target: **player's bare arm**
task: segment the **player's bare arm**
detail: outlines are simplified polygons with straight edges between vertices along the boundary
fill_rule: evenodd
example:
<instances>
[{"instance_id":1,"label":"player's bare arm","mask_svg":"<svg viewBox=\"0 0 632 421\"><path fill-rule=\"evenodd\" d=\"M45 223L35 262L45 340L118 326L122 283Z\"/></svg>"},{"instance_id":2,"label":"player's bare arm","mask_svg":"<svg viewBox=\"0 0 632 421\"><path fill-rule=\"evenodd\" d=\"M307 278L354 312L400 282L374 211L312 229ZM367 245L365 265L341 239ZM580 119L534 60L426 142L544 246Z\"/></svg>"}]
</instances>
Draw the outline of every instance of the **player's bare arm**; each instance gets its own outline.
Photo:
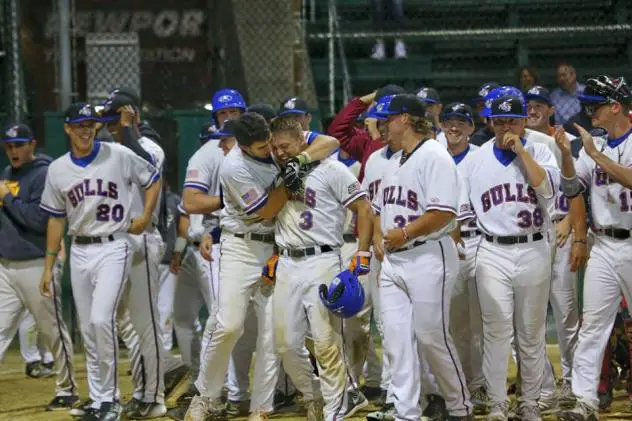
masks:
<instances>
[{"instance_id":1,"label":"player's bare arm","mask_svg":"<svg viewBox=\"0 0 632 421\"><path fill-rule=\"evenodd\" d=\"M384 237L384 244L387 250L396 250L400 248L409 241L417 237L426 235L439 230L449 224L452 220L456 218L456 214L449 211L429 210L420 217L409 223L402 228L398 228L390 229Z\"/></svg>"},{"instance_id":2,"label":"player's bare arm","mask_svg":"<svg viewBox=\"0 0 632 421\"><path fill-rule=\"evenodd\" d=\"M325 159L328 157L339 147L340 143L336 138L329 136L320 134L315 137L313 142L298 156L299 160L302 156L307 157L307 161L301 163L302 165L312 161L317 161Z\"/></svg>"},{"instance_id":3,"label":"player's bare arm","mask_svg":"<svg viewBox=\"0 0 632 421\"><path fill-rule=\"evenodd\" d=\"M370 245L372 241L373 233L373 212L370 203L366 197L361 197L350 203L347 207L356 214L357 218L358 242L358 251L369 251Z\"/></svg>"},{"instance_id":4,"label":"player's bare arm","mask_svg":"<svg viewBox=\"0 0 632 421\"><path fill-rule=\"evenodd\" d=\"M384 257L384 249L383 238L380 226L381 226L381 221L379 215L373 215L373 226L374 224L372 243L373 241L373 248L375 257L380 261L382 261Z\"/></svg>"},{"instance_id":5,"label":"player's bare arm","mask_svg":"<svg viewBox=\"0 0 632 421\"><path fill-rule=\"evenodd\" d=\"M596 148L592 135L579 125L575 124L576 128L580 134L587 155L616 182L629 189L632 189L632 168L624 166L612 160Z\"/></svg>"},{"instance_id":6,"label":"player's bare arm","mask_svg":"<svg viewBox=\"0 0 632 421\"><path fill-rule=\"evenodd\" d=\"M190 224L190 219L188 215L183 214L179 214L178 219L177 236L172 257L170 263L170 271L175 274L178 274L181 266L182 260L182 255L186 246L188 242L187 237Z\"/></svg>"},{"instance_id":7,"label":"player's bare arm","mask_svg":"<svg viewBox=\"0 0 632 421\"><path fill-rule=\"evenodd\" d=\"M569 212L570 224L573 229L572 245L570 258L571 264L571 271L573 272L586 266L588 258L588 252L586 239L587 237L587 214L583 195L579 195L569 199Z\"/></svg>"},{"instance_id":8,"label":"player's bare arm","mask_svg":"<svg viewBox=\"0 0 632 421\"><path fill-rule=\"evenodd\" d=\"M283 185L281 185L272 190L267 199L266 204L254 213L264 220L268 221L272 221L280 211L287 202L289 198L287 190Z\"/></svg>"},{"instance_id":9,"label":"player's bare arm","mask_svg":"<svg viewBox=\"0 0 632 421\"><path fill-rule=\"evenodd\" d=\"M550 198L554 193L553 187L548 180L547 174L543 167L539 165L527 151L524 147L520 138L517 134L510 132L506 132L503 139L504 144L513 150L521 161L525 170L528 183L533 187L535 191L545 198Z\"/></svg>"},{"instance_id":10,"label":"player's bare arm","mask_svg":"<svg viewBox=\"0 0 632 421\"><path fill-rule=\"evenodd\" d=\"M207 193L195 188L185 187L183 191L183 206L186 211L191 214L210 214L221 208L221 200L220 196L209 196Z\"/></svg>"},{"instance_id":11,"label":"player's bare arm","mask_svg":"<svg viewBox=\"0 0 632 421\"><path fill-rule=\"evenodd\" d=\"M132 219L128 232L135 234L140 234L144 232L151 220L154 209L157 203L158 198L161 191L161 180L156 180L145 192L145 202L143 214L139 217Z\"/></svg>"},{"instance_id":12,"label":"player's bare arm","mask_svg":"<svg viewBox=\"0 0 632 421\"><path fill-rule=\"evenodd\" d=\"M44 296L50 298L52 297L50 284L52 280L54 266L58 256L64 233L65 223L65 217L51 217L48 219L46 235L46 246L45 267L40 282L40 293Z\"/></svg>"}]
</instances>

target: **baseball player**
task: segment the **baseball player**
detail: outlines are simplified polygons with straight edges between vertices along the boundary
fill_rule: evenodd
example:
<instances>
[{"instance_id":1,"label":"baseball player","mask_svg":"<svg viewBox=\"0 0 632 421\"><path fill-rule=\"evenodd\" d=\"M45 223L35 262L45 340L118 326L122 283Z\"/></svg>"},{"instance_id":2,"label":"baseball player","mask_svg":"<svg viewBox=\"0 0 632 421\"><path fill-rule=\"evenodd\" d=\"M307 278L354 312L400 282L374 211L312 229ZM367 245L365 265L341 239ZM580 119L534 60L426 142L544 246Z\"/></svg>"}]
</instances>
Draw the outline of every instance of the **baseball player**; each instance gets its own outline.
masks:
<instances>
[{"instance_id":1,"label":"baseball player","mask_svg":"<svg viewBox=\"0 0 632 421\"><path fill-rule=\"evenodd\" d=\"M426 104L417 95L395 95L379 114L384 118L387 136L402 140L402 150L388 162L374 206L377 213L375 225L382 235L385 252L381 269L379 290L385 337L384 344L391 363L391 384L395 398L396 419L418 419L422 413L418 403L421 393L418 369L410 371L418 359L417 352L423 354L437 380L445 400L450 419L470 419L471 405L462 368L449 332L449 300L458 270L458 261L455 243L448 235L456 226L460 178L454 162L445 148L433 140L432 124L426 117ZM419 282L414 268L424 267L423 282Z\"/></svg>"},{"instance_id":2,"label":"baseball player","mask_svg":"<svg viewBox=\"0 0 632 421\"><path fill-rule=\"evenodd\" d=\"M444 146L447 147L446 138L442 130L440 123L440 117L443 106L437 91L433 88L429 87L422 87L417 91L416 95L426 103L428 115L427 117L432 120L434 137L438 141Z\"/></svg>"},{"instance_id":3,"label":"baseball player","mask_svg":"<svg viewBox=\"0 0 632 421\"><path fill-rule=\"evenodd\" d=\"M84 343L95 344L96 355L86 352L87 365L98 367L98 389L90 389L94 409L100 421L115 421L120 419L118 380L118 351L115 316L128 277L135 245L128 233L139 235L150 225L152 214L160 192L159 175L157 169L124 147L115 144L95 142L97 115L91 104L72 104L65 112L64 127L66 134L70 137L71 151L56 160L50 165L40 207L52 216L48 219L45 269L39 285L43 295L51 296L52 271L64 230L65 221L68 220L68 233L73 239L70 253L71 283ZM131 185L146 189L144 210L132 220L132 203L138 194Z\"/></svg>"},{"instance_id":4,"label":"baseball player","mask_svg":"<svg viewBox=\"0 0 632 421\"><path fill-rule=\"evenodd\" d=\"M584 188L589 188L592 213L591 233L594 239L584 278L584 296L582 320L572 366L572 390L578 401L572 410L559 412L558 417L563 420L584 420L597 419L597 411L599 402L597 390L601 360L610 334L623 293L629 304L632 297L632 262L629 258L632 247L631 233L632 227L631 199L632 175L632 126L627 116L632 106L632 95L625 79L603 75L587 80L584 95L581 99L585 112L591 117L593 127L603 127L607 132L607 138L596 138L576 124L582 140L583 148L577 161L573 162L570 143L562 130L558 130L555 137L563 155L562 180L564 192L571 200L571 216L578 227L574 232L572 256L579 267L586 254L586 238L580 222L585 221L584 203L580 194Z\"/></svg>"},{"instance_id":5,"label":"baseball player","mask_svg":"<svg viewBox=\"0 0 632 421\"><path fill-rule=\"evenodd\" d=\"M245 113L236 120L234 131L238 146L231 150L222 164L219 175L224 205L221 211L220 222L222 237L219 245L222 263L220 268L218 302L215 325L205 328L205 337L209 338L206 348L202 353L200 374L195 384L201 394L193 398L185 418L188 421L202 421L209 413L222 416L215 403L221 392L231 352L242 331L246 310L250 300L254 296L258 324L257 357L254 376L255 380L251 409L271 411L277 371L278 359L274 352L271 327L271 301L259 291L255 290L261 275L261 268L272 254L273 236L272 220L288 196L283 188L269 189L278 172L270 154L270 134L264 118L255 113ZM296 190L300 187L299 170L302 164L327 157L339 144L334 138L319 136L302 155L292 160L281 174L285 184ZM206 194L197 194L199 200L211 201ZM190 211L185 192L184 209Z\"/></svg>"},{"instance_id":6,"label":"baseball player","mask_svg":"<svg viewBox=\"0 0 632 421\"><path fill-rule=\"evenodd\" d=\"M487 398L485 391L485 378L482 371L482 348L483 344L480 306L475 286L475 274L476 252L480 239L481 232L476 228L476 218L460 221L457 241L462 248L460 252L459 270L454 287L451 304L450 326L454 341L462 363L475 410L479 413L484 408ZM440 117L442 127L446 137L449 151L458 169L471 159L478 147L469 143L469 139L474 131L474 120L471 108L463 103L453 103L446 106Z\"/></svg>"},{"instance_id":7,"label":"baseball player","mask_svg":"<svg viewBox=\"0 0 632 421\"><path fill-rule=\"evenodd\" d=\"M471 105L475 107L477 118L475 122L476 132L470 137L470 144L474 144L477 146L481 146L486 141L493 136L493 135L486 122L486 118L480 114L485 107L486 96L494 89L501 86L495 82L487 82L480 87L475 97L470 101ZM482 136L478 138L480 143L472 143L472 140L476 140L477 135L482 129L485 133Z\"/></svg>"},{"instance_id":8,"label":"baseball player","mask_svg":"<svg viewBox=\"0 0 632 421\"><path fill-rule=\"evenodd\" d=\"M15 124L8 127L2 135L2 143L10 165L5 168L0 176L0 267L0 355L0 362L16 333L26 311L30 313L43 341L56 357L56 394L47 406L47 410L69 410L78 400L72 360L73 350L71 339L62 317L60 288L61 276L56 276L52 282L50 298L43 297L39 292L39 279L44 271L44 259L46 252L46 233L47 214L39 207L45 180L52 158L36 153L37 143L29 127L23 124ZM55 274L61 275L58 269Z\"/></svg>"},{"instance_id":9,"label":"baseball player","mask_svg":"<svg viewBox=\"0 0 632 421\"><path fill-rule=\"evenodd\" d=\"M506 383L508 356L513 332L515 336L521 376L522 393L519 399L519 416L524 420L541 420L537 401L539 397L545 365L545 346L546 310L550 287L551 247L548 234L551 224L547 209L555 199L555 192L559 183L559 168L553 155L548 148L525 137L526 105L522 96L508 95L492 100L490 117L496 137L482 147L463 165L461 170L482 237L476 257L476 283L482 315L484 344L483 365L490 405L489 420L507 420L508 412Z\"/></svg>"},{"instance_id":10,"label":"baseball player","mask_svg":"<svg viewBox=\"0 0 632 421\"><path fill-rule=\"evenodd\" d=\"M557 409L558 405L563 406L573 402L572 392L570 383L571 379L573 353L576 346L579 323L579 306L575 273L571 272L570 261L571 242L567 241L572 229L568 215L568 200L562 192L560 184L556 192L556 200L548 211L554 227L555 240L553 244L553 256L552 267L550 301L552 307L560 349L560 355L562 374L562 382L559 390L555 391L554 376L546 372L540 398L538 402L540 409L544 413ZM524 94L528 107L527 127L534 131L550 135L554 134L556 128L549 124L554 113L549 91L545 88L537 85L532 87ZM572 144L581 146L581 141L567 134ZM550 371L551 364L547 364L546 370Z\"/></svg>"},{"instance_id":11,"label":"baseball player","mask_svg":"<svg viewBox=\"0 0 632 421\"><path fill-rule=\"evenodd\" d=\"M360 408L356 402L347 402L345 386L347 374L341 332L341 321L319 303L317 289L321 283L328 282L343 270L344 261L340 248L344 245L343 226L347 216L345 207L357 215L359 239L358 247L348 269L352 272L362 274L368 272L370 261L369 245L372 234L372 212L365 192L361 190L360 183L344 165L333 159L325 159L307 173L304 180L304 193L293 197L281 210L276 219L275 238L279 251L277 275L273 298L274 304L273 314L277 350L283 359L284 366L297 388L302 391L307 402L309 420L317 404L311 370L296 358L304 347L305 336L309 325L314 343L314 352L319 365L320 384L325 402L324 418L329 421L344 416L350 416ZM283 167L308 147L301 125L296 121L274 120L271 125L273 154ZM366 406L367 402L365 397L362 403Z\"/></svg>"},{"instance_id":12,"label":"baseball player","mask_svg":"<svg viewBox=\"0 0 632 421\"><path fill-rule=\"evenodd\" d=\"M157 300L160 284L159 267L164 251L164 244L160 233L157 228L159 217L160 207L156 206L153 211L151 222L146 231L132 238L139 246L132 259L132 265L129 272L130 280L128 289L124 291L120 312L129 309L129 316L134 330L138 336L138 345L142 357L140 370L141 376L134 376L135 390L132 400L125 405L124 412L128 417L141 419L161 417L167 413L164 403L164 378L165 368L163 362L164 347L162 343L162 333L157 305ZM140 106L133 97L115 90L105 102L100 121L105 122L108 131L116 142L123 143L124 131L134 130L136 121L135 110ZM144 159L162 173L165 155L161 147L153 141L142 136L136 140L145 153ZM138 192L132 199L132 212L140 213L144 207L142 194Z\"/></svg>"}]
</instances>

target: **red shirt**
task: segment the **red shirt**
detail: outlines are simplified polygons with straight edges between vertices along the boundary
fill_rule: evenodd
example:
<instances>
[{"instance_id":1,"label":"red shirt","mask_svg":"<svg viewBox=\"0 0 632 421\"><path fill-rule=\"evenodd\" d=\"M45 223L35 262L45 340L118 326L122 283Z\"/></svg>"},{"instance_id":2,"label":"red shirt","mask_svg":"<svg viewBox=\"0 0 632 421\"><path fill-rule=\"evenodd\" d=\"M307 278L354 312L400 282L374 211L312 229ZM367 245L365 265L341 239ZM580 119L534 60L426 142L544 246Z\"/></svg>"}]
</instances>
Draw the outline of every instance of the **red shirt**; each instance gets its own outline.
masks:
<instances>
[{"instance_id":1,"label":"red shirt","mask_svg":"<svg viewBox=\"0 0 632 421\"><path fill-rule=\"evenodd\" d=\"M375 151L384 147L385 145L380 138L373 140L367 131L356 127L356 120L361 113L367 110L368 105L361 101L359 97L355 97L341 110L340 110L331 123L327 131L328 135L338 139L342 150L349 154L352 158L361 163L361 167L359 173L359 181L363 180L366 162L371 154Z\"/></svg>"}]
</instances>

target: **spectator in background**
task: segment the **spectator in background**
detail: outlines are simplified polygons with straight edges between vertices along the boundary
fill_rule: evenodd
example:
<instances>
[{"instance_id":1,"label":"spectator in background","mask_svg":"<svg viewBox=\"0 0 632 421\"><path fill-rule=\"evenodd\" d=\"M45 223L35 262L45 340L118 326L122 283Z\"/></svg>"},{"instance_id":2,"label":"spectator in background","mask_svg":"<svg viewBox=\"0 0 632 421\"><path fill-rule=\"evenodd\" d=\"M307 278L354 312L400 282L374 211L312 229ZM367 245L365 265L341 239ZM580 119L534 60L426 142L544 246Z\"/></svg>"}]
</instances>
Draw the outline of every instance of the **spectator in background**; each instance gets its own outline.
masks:
<instances>
[{"instance_id":1,"label":"spectator in background","mask_svg":"<svg viewBox=\"0 0 632 421\"><path fill-rule=\"evenodd\" d=\"M372 0L373 18L376 29L380 31L391 29L401 29L401 25L404 17L403 10L403 0ZM382 60L386 58L386 52L384 38L379 38L373 48L371 59ZM407 54L406 45L402 39L395 39L394 56L397 59L407 59Z\"/></svg>"},{"instance_id":2,"label":"spectator in background","mask_svg":"<svg viewBox=\"0 0 632 421\"><path fill-rule=\"evenodd\" d=\"M583 94L584 89L584 85L577 82L576 73L575 69L568 62L561 62L557 67L557 83L559 87L554 90L551 94L552 102L555 108L555 119L556 125L563 125L572 117L581 111L581 107L578 95Z\"/></svg>"},{"instance_id":3,"label":"spectator in background","mask_svg":"<svg viewBox=\"0 0 632 421\"><path fill-rule=\"evenodd\" d=\"M516 73L516 82L522 91L527 91L532 87L540 84L540 79L538 74L535 68L531 66L521 66Z\"/></svg>"}]
</instances>

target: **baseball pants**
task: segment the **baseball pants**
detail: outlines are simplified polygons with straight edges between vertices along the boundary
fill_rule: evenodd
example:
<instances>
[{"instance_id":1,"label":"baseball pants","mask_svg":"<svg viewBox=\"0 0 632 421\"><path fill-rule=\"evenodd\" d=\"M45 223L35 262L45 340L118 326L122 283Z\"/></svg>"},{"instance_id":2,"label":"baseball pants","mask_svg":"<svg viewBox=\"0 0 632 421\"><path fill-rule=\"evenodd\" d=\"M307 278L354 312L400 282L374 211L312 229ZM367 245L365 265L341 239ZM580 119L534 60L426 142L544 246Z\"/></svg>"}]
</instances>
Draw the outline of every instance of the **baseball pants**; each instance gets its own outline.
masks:
<instances>
[{"instance_id":1,"label":"baseball pants","mask_svg":"<svg viewBox=\"0 0 632 421\"><path fill-rule=\"evenodd\" d=\"M177 280L173 297L173 321L178 344L184 363L190 367L192 371L191 377L195 379L199 373L201 345L200 337L196 329L196 321L199 321L199 314L202 306L206 304L210 317L214 313L214 293L217 289L219 264L219 252L218 247L213 247L212 254L214 260L210 263L203 258L198 249L190 246L184 256L180 270L177 276Z\"/></svg>"},{"instance_id":2,"label":"baseball pants","mask_svg":"<svg viewBox=\"0 0 632 421\"><path fill-rule=\"evenodd\" d=\"M274 392L279 370L279 359L275 352L272 328L272 302L270 297L262 294L260 288L261 270L268 258L273 254L273 244L238 238L227 232L222 234L219 247L221 261L215 318L210 319L205 328L203 341L205 345L201 354L200 372L195 384L201 395L215 399L219 398L225 381L231 354L243 331L248 306L252 296L257 317L258 331L256 351L257 357L255 367L251 405L250 410L273 411Z\"/></svg>"},{"instance_id":3,"label":"baseball pants","mask_svg":"<svg viewBox=\"0 0 632 421\"><path fill-rule=\"evenodd\" d=\"M168 264L159 264L159 289L157 301L157 308L159 316L159 322L162 335L163 348L167 353L173 348L173 334L174 332L172 315L174 303L174 294L177 276L171 272Z\"/></svg>"},{"instance_id":4,"label":"baseball pants","mask_svg":"<svg viewBox=\"0 0 632 421\"><path fill-rule=\"evenodd\" d=\"M129 309L129 316L134 330L138 336L140 355L140 369L143 377L133 377L135 390L140 390L142 384L143 395L141 401L148 403L164 403L164 365L162 360L164 351L157 307L157 300L159 285L159 265L165 248L159 232L155 230L150 233L145 233L134 238L140 241L140 248L133 256L129 277L129 288L125 292L122 303L123 310ZM133 373L136 367L132 367ZM136 383L140 379L140 384Z\"/></svg>"},{"instance_id":5,"label":"baseball pants","mask_svg":"<svg viewBox=\"0 0 632 421\"><path fill-rule=\"evenodd\" d=\"M36 259L25 261L10 261L6 259L0 259L0 309L0 362L16 334L26 311L31 314L44 344L53 352L56 363L56 396L68 396L77 394L73 363L73 348L70 336L62 316L61 303L61 277L58 271L53 276L52 289L53 299L44 297L40 294L39 285L44 269L44 259Z\"/></svg>"},{"instance_id":6,"label":"baseball pants","mask_svg":"<svg viewBox=\"0 0 632 421\"><path fill-rule=\"evenodd\" d=\"M572 240L570 236L561 248L554 243L552 253L553 257L550 294L549 298L553 312L560 351L562 378L570 381L572 373L572 366L573 354L576 347L579 328L579 308L576 279L576 274L570 271L570 255Z\"/></svg>"},{"instance_id":7,"label":"baseball pants","mask_svg":"<svg viewBox=\"0 0 632 421\"><path fill-rule=\"evenodd\" d=\"M468 386L471 391L478 389L485 386L485 378L482 371L483 337L480 305L476 288L475 278L476 252L481 237L477 236L465 240L465 260L459 260L459 272L452 292L450 322L450 330L464 370Z\"/></svg>"},{"instance_id":8,"label":"baseball pants","mask_svg":"<svg viewBox=\"0 0 632 421\"><path fill-rule=\"evenodd\" d=\"M445 399L447 408L451 416L463 416L471 414L472 408L464 374L449 329L450 304L452 289L458 273L458 260L456 246L451 238L445 237L437 241L428 241L412 249L386 254L382 264L379 291L384 330L384 345L391 364L391 385L395 396L396 420L420 419L422 412L419 403L421 392L420 376L425 362L420 360L421 370L414 370L415 362L422 354L434 376ZM423 275L419 275L418 268L424 268Z\"/></svg>"},{"instance_id":9,"label":"baseball pants","mask_svg":"<svg viewBox=\"0 0 632 421\"><path fill-rule=\"evenodd\" d=\"M95 381L89 385L90 398L94 401L93 408L99 408L102 402L112 402L121 398L118 386L119 367L118 362L118 344L116 324L117 309L123 295L129 274L134 246L126 234L115 235L115 240L100 244L80 245L73 243L70 252L70 269L72 289L86 355L86 367L89 375L95 372Z\"/></svg>"},{"instance_id":10,"label":"baseball pants","mask_svg":"<svg viewBox=\"0 0 632 421\"><path fill-rule=\"evenodd\" d=\"M38 332L35 320L30 312L26 310L18 329L18 335L20 351L25 363L40 362L47 364L53 362L54 360L53 356L44 343L45 342L43 338Z\"/></svg>"},{"instance_id":11,"label":"baseball pants","mask_svg":"<svg viewBox=\"0 0 632 421\"><path fill-rule=\"evenodd\" d=\"M572 366L572 387L574 395L580 400L596 410L599 404L598 393L598 387L601 364L606 346L610 336L621 300L621 291L628 303L632 303L632 261L630 257L632 253L632 239L618 240L602 235L594 235L594 241L588 262L584 280L583 309L582 320Z\"/></svg>"},{"instance_id":12,"label":"baseball pants","mask_svg":"<svg viewBox=\"0 0 632 421\"><path fill-rule=\"evenodd\" d=\"M492 403L506 402L507 398L506 384L508 361L511 344L512 333L514 332L521 380L521 402L535 405L540 395L545 364L545 345L546 311L550 289L551 269L551 246L546 237L539 241L513 245L500 245L483 239L477 252L476 285L479 297L483 324L483 370L487 383L487 392Z\"/></svg>"},{"instance_id":13,"label":"baseball pants","mask_svg":"<svg viewBox=\"0 0 632 421\"><path fill-rule=\"evenodd\" d=\"M283 361L284 367L297 389L303 393L305 401L319 399L321 390L325 404L324 411L324 420L331 421L341 418L347 409L347 396L346 392L349 382L343 347L342 329L343 321L328 310L320 301L318 289L321 284L328 285L344 268L341 253L337 251L301 258L293 258L281 253L277 270L277 280L274 292L274 332L277 350ZM308 330L314 343L314 354L319 367L320 392L310 362L304 358L303 349Z\"/></svg>"}]
</instances>

